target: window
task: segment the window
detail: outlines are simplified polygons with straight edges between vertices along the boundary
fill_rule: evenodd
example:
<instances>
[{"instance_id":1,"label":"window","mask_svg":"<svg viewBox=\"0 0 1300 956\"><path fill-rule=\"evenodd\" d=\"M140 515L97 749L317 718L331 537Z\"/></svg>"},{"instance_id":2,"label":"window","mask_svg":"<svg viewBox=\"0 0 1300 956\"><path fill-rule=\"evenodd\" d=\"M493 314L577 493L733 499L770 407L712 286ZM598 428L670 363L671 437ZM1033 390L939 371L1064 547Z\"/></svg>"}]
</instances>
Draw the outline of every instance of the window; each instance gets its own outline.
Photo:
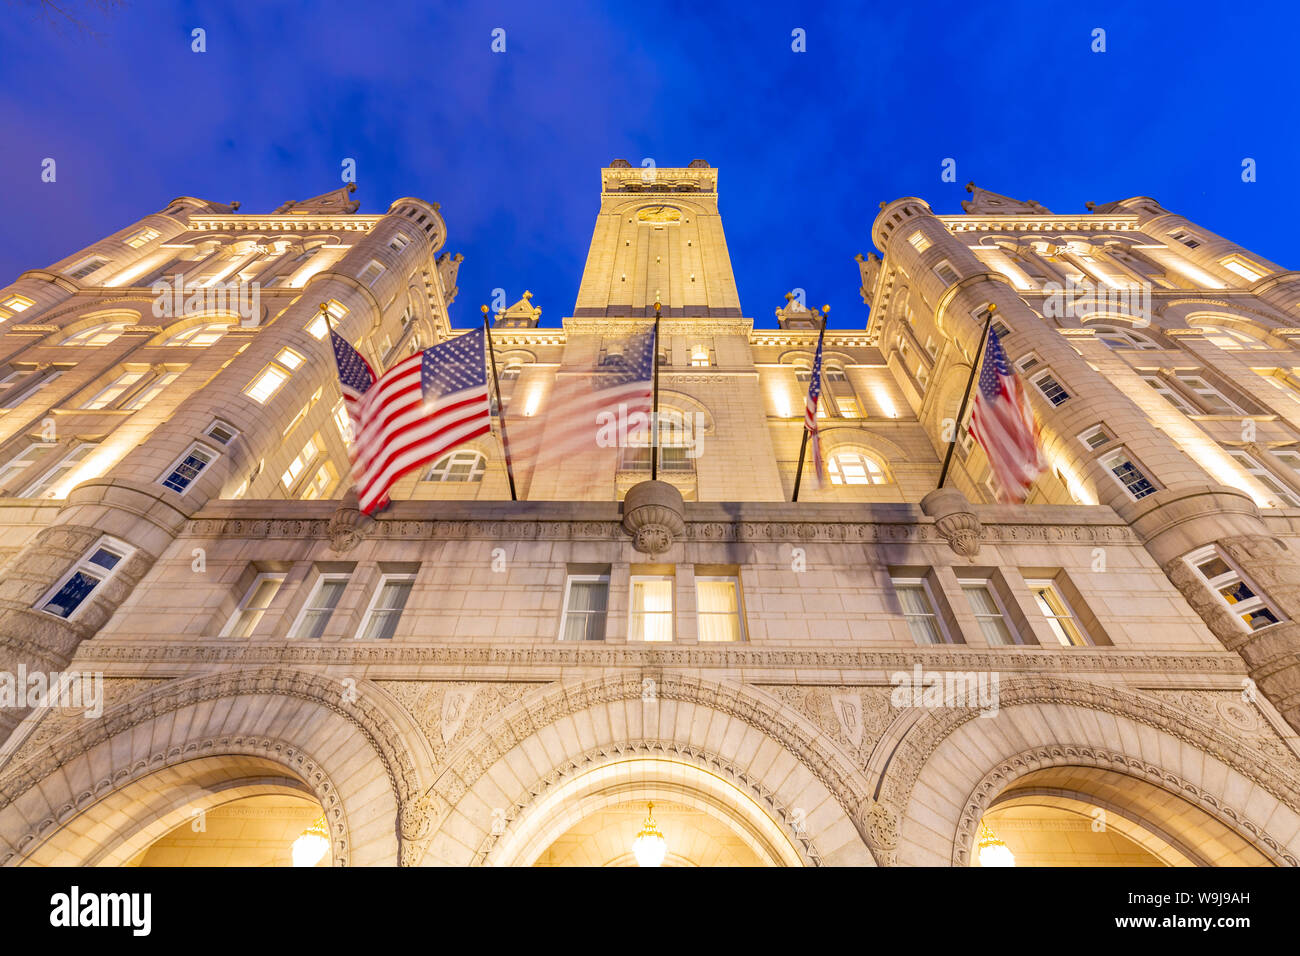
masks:
<instances>
[{"instance_id":1,"label":"window","mask_svg":"<svg viewBox=\"0 0 1300 956\"><path fill-rule=\"evenodd\" d=\"M310 259L319 253L321 249L320 244L306 249L292 260L296 263L304 262Z\"/></svg>"},{"instance_id":2,"label":"window","mask_svg":"<svg viewBox=\"0 0 1300 956\"><path fill-rule=\"evenodd\" d=\"M325 630L346 589L350 577L345 574L322 574L317 581L313 590L291 633L292 638L320 638Z\"/></svg>"},{"instance_id":3,"label":"window","mask_svg":"<svg viewBox=\"0 0 1300 956\"><path fill-rule=\"evenodd\" d=\"M892 578L891 582L898 597L901 608L914 642L919 645L947 643L946 635L935 611L928 584L923 578Z\"/></svg>"},{"instance_id":4,"label":"window","mask_svg":"<svg viewBox=\"0 0 1300 956\"><path fill-rule=\"evenodd\" d=\"M1267 273L1263 269L1239 256L1230 256L1222 261L1222 265L1230 271L1252 283L1262 278Z\"/></svg>"},{"instance_id":5,"label":"window","mask_svg":"<svg viewBox=\"0 0 1300 956\"><path fill-rule=\"evenodd\" d=\"M1244 415L1244 411L1225 396L1201 376L1188 372L1175 372L1176 379L1189 390L1195 394L1203 412L1210 415Z\"/></svg>"},{"instance_id":6,"label":"window","mask_svg":"<svg viewBox=\"0 0 1300 956\"><path fill-rule=\"evenodd\" d=\"M1089 643L1069 606L1050 581L1026 581L1039 608L1045 616L1049 627L1059 642L1064 646L1084 646Z\"/></svg>"},{"instance_id":7,"label":"window","mask_svg":"<svg viewBox=\"0 0 1300 956\"><path fill-rule=\"evenodd\" d=\"M204 434L223 445L228 445L239 433L237 429L225 422L218 419L213 422L206 430Z\"/></svg>"},{"instance_id":8,"label":"window","mask_svg":"<svg viewBox=\"0 0 1300 956\"><path fill-rule=\"evenodd\" d=\"M826 462L832 485L874 485L887 483L887 477L882 465L872 458L859 452L842 451L831 454Z\"/></svg>"},{"instance_id":9,"label":"window","mask_svg":"<svg viewBox=\"0 0 1300 956\"><path fill-rule=\"evenodd\" d=\"M63 340L62 345L79 346L102 346L110 343L120 336L129 324L125 322L114 322L95 325L82 330Z\"/></svg>"},{"instance_id":10,"label":"window","mask_svg":"<svg viewBox=\"0 0 1300 956\"><path fill-rule=\"evenodd\" d=\"M707 367L712 364L710 355L711 351L708 345L702 344L697 344L692 346L690 364L693 367Z\"/></svg>"},{"instance_id":11,"label":"window","mask_svg":"<svg viewBox=\"0 0 1300 956\"><path fill-rule=\"evenodd\" d=\"M522 364L516 361L511 361L500 373L499 378L502 384L512 382L518 379L522 371Z\"/></svg>"},{"instance_id":12,"label":"window","mask_svg":"<svg viewBox=\"0 0 1300 956\"><path fill-rule=\"evenodd\" d=\"M663 642L673 640L673 598L674 578L669 575L638 575L631 578L630 623L628 640Z\"/></svg>"},{"instance_id":13,"label":"window","mask_svg":"<svg viewBox=\"0 0 1300 956\"><path fill-rule=\"evenodd\" d=\"M180 376L180 372L165 372L153 378L145 387L138 390L125 401L121 407L127 410L139 410L146 406Z\"/></svg>"},{"instance_id":14,"label":"window","mask_svg":"<svg viewBox=\"0 0 1300 956\"><path fill-rule=\"evenodd\" d=\"M273 360L243 391L258 404L263 404L271 398L288 379L292 373L303 361L302 356L288 348L282 348Z\"/></svg>"},{"instance_id":15,"label":"window","mask_svg":"<svg viewBox=\"0 0 1300 956\"><path fill-rule=\"evenodd\" d=\"M414 581L414 574L385 574L381 579L358 633L358 640L390 639L394 636L397 626L410 594Z\"/></svg>"},{"instance_id":16,"label":"window","mask_svg":"<svg viewBox=\"0 0 1300 956\"><path fill-rule=\"evenodd\" d=\"M942 280L945 285L952 285L959 281L959 275L947 260L943 260L934 267L935 274Z\"/></svg>"},{"instance_id":17,"label":"window","mask_svg":"<svg viewBox=\"0 0 1300 956\"><path fill-rule=\"evenodd\" d=\"M298 479L305 469L314 462L320 451L318 436L314 436L307 440L300 452L296 455L282 475L281 481L286 491L291 490Z\"/></svg>"},{"instance_id":18,"label":"window","mask_svg":"<svg viewBox=\"0 0 1300 956\"><path fill-rule=\"evenodd\" d=\"M1101 325L1092 327L1098 339L1109 348L1113 350L1122 349L1159 350L1161 346L1145 336L1125 328Z\"/></svg>"},{"instance_id":19,"label":"window","mask_svg":"<svg viewBox=\"0 0 1300 956\"><path fill-rule=\"evenodd\" d=\"M389 248L396 252L401 252L409 243L409 238L403 234L397 233L389 243Z\"/></svg>"},{"instance_id":20,"label":"window","mask_svg":"<svg viewBox=\"0 0 1300 956\"><path fill-rule=\"evenodd\" d=\"M376 260L371 260L358 276L358 281L367 286L372 286L377 279L383 274L385 268L381 263Z\"/></svg>"},{"instance_id":21,"label":"window","mask_svg":"<svg viewBox=\"0 0 1300 956\"><path fill-rule=\"evenodd\" d=\"M310 480L306 484L300 496L301 500L319 500L327 495L336 477L336 471L329 461L322 463Z\"/></svg>"},{"instance_id":22,"label":"window","mask_svg":"<svg viewBox=\"0 0 1300 956\"><path fill-rule=\"evenodd\" d=\"M1274 457L1293 472L1296 479L1300 481L1300 452L1293 448L1287 448L1285 449L1276 449L1272 451ZM0 484L3 484L3 472L0 470Z\"/></svg>"},{"instance_id":23,"label":"window","mask_svg":"<svg viewBox=\"0 0 1300 956\"><path fill-rule=\"evenodd\" d=\"M1189 553L1185 559L1207 584L1242 620L1250 631L1255 631L1276 623L1282 620L1281 616L1257 590L1245 580L1243 576L1214 545Z\"/></svg>"},{"instance_id":24,"label":"window","mask_svg":"<svg viewBox=\"0 0 1300 956\"><path fill-rule=\"evenodd\" d=\"M126 393L147 374L143 371L128 371L120 375L83 405L82 409L100 409L112 407Z\"/></svg>"},{"instance_id":25,"label":"window","mask_svg":"<svg viewBox=\"0 0 1300 956\"><path fill-rule=\"evenodd\" d=\"M931 241L919 230L908 237L908 241L918 253L923 252L931 246Z\"/></svg>"},{"instance_id":26,"label":"window","mask_svg":"<svg viewBox=\"0 0 1300 956\"><path fill-rule=\"evenodd\" d=\"M45 595L36 605L39 609L65 619L70 618L100 584L109 578L122 561L133 549L124 543L105 536L85 554L49 593Z\"/></svg>"},{"instance_id":27,"label":"window","mask_svg":"<svg viewBox=\"0 0 1300 956\"><path fill-rule=\"evenodd\" d=\"M1092 450L1096 450L1112 440L1112 437L1103 426L1098 425L1082 433L1079 437L1081 442L1087 447Z\"/></svg>"},{"instance_id":28,"label":"window","mask_svg":"<svg viewBox=\"0 0 1300 956\"><path fill-rule=\"evenodd\" d=\"M796 365L795 368L796 381L803 383L811 383L811 377L812 375L810 366Z\"/></svg>"},{"instance_id":29,"label":"window","mask_svg":"<svg viewBox=\"0 0 1300 956\"><path fill-rule=\"evenodd\" d=\"M1102 459L1102 463L1116 478L1133 499L1140 499L1157 491L1155 486L1133 462L1123 448L1107 455Z\"/></svg>"},{"instance_id":30,"label":"window","mask_svg":"<svg viewBox=\"0 0 1300 956\"><path fill-rule=\"evenodd\" d=\"M138 249L142 247L160 236L159 232L151 228L146 228L125 240L127 245L134 249Z\"/></svg>"},{"instance_id":31,"label":"window","mask_svg":"<svg viewBox=\"0 0 1300 956\"><path fill-rule=\"evenodd\" d=\"M195 479L218 457L218 453L196 442L168 471L160 481L163 486L182 494L186 492Z\"/></svg>"},{"instance_id":32,"label":"window","mask_svg":"<svg viewBox=\"0 0 1300 956\"><path fill-rule=\"evenodd\" d=\"M424 481L457 482L480 482L483 478L486 466L486 456L479 452L461 449L436 460L425 476Z\"/></svg>"},{"instance_id":33,"label":"window","mask_svg":"<svg viewBox=\"0 0 1300 956\"><path fill-rule=\"evenodd\" d=\"M84 279L98 270L107 264L107 260L99 257L91 257L74 266L68 273L69 277L78 280Z\"/></svg>"},{"instance_id":34,"label":"window","mask_svg":"<svg viewBox=\"0 0 1300 956\"><path fill-rule=\"evenodd\" d=\"M1170 238L1181 243L1189 248L1197 248L1201 243L1200 239L1189 232L1185 230L1176 230L1170 233Z\"/></svg>"},{"instance_id":35,"label":"window","mask_svg":"<svg viewBox=\"0 0 1300 956\"><path fill-rule=\"evenodd\" d=\"M1059 406L1069 399L1070 395L1055 379L1050 372L1043 372L1032 379L1033 383L1046 398L1055 406Z\"/></svg>"},{"instance_id":36,"label":"window","mask_svg":"<svg viewBox=\"0 0 1300 956\"><path fill-rule=\"evenodd\" d=\"M698 640L704 642L744 641L744 625L740 607L739 578L732 576L696 576Z\"/></svg>"},{"instance_id":37,"label":"window","mask_svg":"<svg viewBox=\"0 0 1300 956\"><path fill-rule=\"evenodd\" d=\"M1251 455L1242 449L1227 449L1228 453L1241 467L1274 495L1275 502L1283 507L1300 507L1300 498Z\"/></svg>"},{"instance_id":38,"label":"window","mask_svg":"<svg viewBox=\"0 0 1300 956\"><path fill-rule=\"evenodd\" d=\"M851 419L856 419L861 417L861 413L856 399L840 398L836 398L835 402L841 417Z\"/></svg>"},{"instance_id":39,"label":"window","mask_svg":"<svg viewBox=\"0 0 1300 956\"><path fill-rule=\"evenodd\" d=\"M1222 349L1229 350L1261 350L1269 348L1266 344L1252 335L1232 329L1208 325L1197 326L1208 341Z\"/></svg>"},{"instance_id":40,"label":"window","mask_svg":"<svg viewBox=\"0 0 1300 956\"><path fill-rule=\"evenodd\" d=\"M354 440L353 427L344 402L341 398L336 404L332 412L332 416L343 440L346 445L350 446Z\"/></svg>"},{"instance_id":41,"label":"window","mask_svg":"<svg viewBox=\"0 0 1300 956\"><path fill-rule=\"evenodd\" d=\"M826 382L847 382L847 375L843 368L833 365L827 365L823 371L823 375Z\"/></svg>"},{"instance_id":42,"label":"window","mask_svg":"<svg viewBox=\"0 0 1300 956\"><path fill-rule=\"evenodd\" d=\"M601 640L605 638L609 580L607 575L571 575L567 577L565 599L560 632L560 640Z\"/></svg>"},{"instance_id":43,"label":"window","mask_svg":"<svg viewBox=\"0 0 1300 956\"><path fill-rule=\"evenodd\" d=\"M996 333L1000 341L1012 334L1012 330L1000 319L995 319L991 325L992 330Z\"/></svg>"},{"instance_id":44,"label":"window","mask_svg":"<svg viewBox=\"0 0 1300 956\"><path fill-rule=\"evenodd\" d=\"M990 645L1009 645L1023 643L1009 625L1000 601L988 581L970 582L962 582L962 588L982 633Z\"/></svg>"},{"instance_id":45,"label":"window","mask_svg":"<svg viewBox=\"0 0 1300 956\"><path fill-rule=\"evenodd\" d=\"M1020 358L1016 363L1017 368L1022 372L1027 372L1039 366L1042 363L1036 353L1031 352Z\"/></svg>"},{"instance_id":46,"label":"window","mask_svg":"<svg viewBox=\"0 0 1300 956\"><path fill-rule=\"evenodd\" d=\"M0 489L10 479L16 477L30 467L36 464L58 445L53 442L29 441L0 466Z\"/></svg>"},{"instance_id":47,"label":"window","mask_svg":"<svg viewBox=\"0 0 1300 956\"><path fill-rule=\"evenodd\" d=\"M34 366L13 368L0 379L0 408L15 408L39 389L52 382L62 375L64 370L51 367L40 369Z\"/></svg>"},{"instance_id":48,"label":"window","mask_svg":"<svg viewBox=\"0 0 1300 956\"><path fill-rule=\"evenodd\" d=\"M1188 415L1196 415L1201 412L1159 375L1154 373L1144 373L1140 377L1155 391L1181 412Z\"/></svg>"},{"instance_id":49,"label":"window","mask_svg":"<svg viewBox=\"0 0 1300 956\"><path fill-rule=\"evenodd\" d=\"M284 581L284 574L263 573L258 575L249 587L235 612L222 633L223 637L245 638L250 636L281 587Z\"/></svg>"},{"instance_id":50,"label":"window","mask_svg":"<svg viewBox=\"0 0 1300 956\"><path fill-rule=\"evenodd\" d=\"M54 498L58 496L57 484L89 455L99 444L95 442L78 442L61 459L61 460L22 492L18 497L35 498Z\"/></svg>"},{"instance_id":51,"label":"window","mask_svg":"<svg viewBox=\"0 0 1300 956\"><path fill-rule=\"evenodd\" d=\"M14 313L20 313L34 305L34 301L21 295L13 294L0 301L0 308L8 310Z\"/></svg>"},{"instance_id":52,"label":"window","mask_svg":"<svg viewBox=\"0 0 1300 956\"><path fill-rule=\"evenodd\" d=\"M349 310L336 300L332 299L325 304L330 320L318 311L307 327L307 331L318 339L324 339L329 331L331 320L336 323L341 320L348 314Z\"/></svg>"},{"instance_id":53,"label":"window","mask_svg":"<svg viewBox=\"0 0 1300 956\"><path fill-rule=\"evenodd\" d=\"M230 322L214 322L198 325L182 331L166 340L163 346L178 346L201 347L213 344L226 335Z\"/></svg>"}]
</instances>

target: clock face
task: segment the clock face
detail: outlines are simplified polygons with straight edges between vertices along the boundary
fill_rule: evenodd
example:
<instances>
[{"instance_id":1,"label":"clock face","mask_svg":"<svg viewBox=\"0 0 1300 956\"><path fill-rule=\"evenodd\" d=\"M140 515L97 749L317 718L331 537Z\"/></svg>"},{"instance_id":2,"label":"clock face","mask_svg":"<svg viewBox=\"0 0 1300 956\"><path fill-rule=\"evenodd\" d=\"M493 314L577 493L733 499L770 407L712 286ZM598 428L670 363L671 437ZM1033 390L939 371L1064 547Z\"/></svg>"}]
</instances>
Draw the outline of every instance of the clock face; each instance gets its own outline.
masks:
<instances>
[{"instance_id":1,"label":"clock face","mask_svg":"<svg viewBox=\"0 0 1300 956\"><path fill-rule=\"evenodd\" d=\"M655 223L675 223L680 222L682 217L681 210L675 207L663 205L645 206L638 210L637 217L640 222Z\"/></svg>"}]
</instances>

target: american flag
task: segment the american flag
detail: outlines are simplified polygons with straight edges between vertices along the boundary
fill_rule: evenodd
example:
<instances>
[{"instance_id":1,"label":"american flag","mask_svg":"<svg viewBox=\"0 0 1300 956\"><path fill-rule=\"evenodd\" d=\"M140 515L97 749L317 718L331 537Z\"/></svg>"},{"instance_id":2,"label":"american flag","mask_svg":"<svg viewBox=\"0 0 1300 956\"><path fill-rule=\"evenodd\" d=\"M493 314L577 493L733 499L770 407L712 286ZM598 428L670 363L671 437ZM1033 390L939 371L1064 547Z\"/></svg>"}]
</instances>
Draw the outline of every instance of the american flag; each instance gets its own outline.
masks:
<instances>
[{"instance_id":1,"label":"american flag","mask_svg":"<svg viewBox=\"0 0 1300 956\"><path fill-rule=\"evenodd\" d=\"M366 390L357 407L355 443L353 447L353 475L361 510L369 515L388 502L388 491L404 474L433 461L452 448L489 431L491 422L486 377L484 330L478 328L399 361Z\"/></svg>"},{"instance_id":2,"label":"american flag","mask_svg":"<svg viewBox=\"0 0 1300 956\"><path fill-rule=\"evenodd\" d=\"M376 377L370 365L346 340L330 328L329 332L347 414L350 422L355 424L361 399L374 383ZM349 436L350 443L353 436Z\"/></svg>"},{"instance_id":3,"label":"american flag","mask_svg":"<svg viewBox=\"0 0 1300 956\"><path fill-rule=\"evenodd\" d=\"M1038 439L1038 428L1022 382L1012 367L995 331L990 326L973 409L970 431L985 451L998 486L998 500L1007 503L1023 503L1036 478L1047 466Z\"/></svg>"},{"instance_id":4,"label":"american flag","mask_svg":"<svg viewBox=\"0 0 1300 956\"><path fill-rule=\"evenodd\" d=\"M818 341L805 408L805 426L809 435L812 455L818 484L822 484L824 477L822 457L821 455L817 414L822 384L822 371L824 330Z\"/></svg>"}]
</instances>

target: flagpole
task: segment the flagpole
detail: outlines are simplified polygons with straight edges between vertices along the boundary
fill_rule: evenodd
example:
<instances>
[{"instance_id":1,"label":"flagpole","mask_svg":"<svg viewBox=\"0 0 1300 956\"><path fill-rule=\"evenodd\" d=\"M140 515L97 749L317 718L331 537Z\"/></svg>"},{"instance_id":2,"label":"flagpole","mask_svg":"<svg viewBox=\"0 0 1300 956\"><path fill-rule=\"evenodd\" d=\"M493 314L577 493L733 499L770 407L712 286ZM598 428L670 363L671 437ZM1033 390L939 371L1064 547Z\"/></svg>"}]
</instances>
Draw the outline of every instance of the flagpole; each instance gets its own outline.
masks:
<instances>
[{"instance_id":1,"label":"flagpole","mask_svg":"<svg viewBox=\"0 0 1300 956\"><path fill-rule=\"evenodd\" d=\"M512 501L518 501L517 497L505 419L505 411L500 389L493 343L488 315L489 311L488 307L485 303L481 308L491 367L493 383L497 398L498 406L498 413L503 449Z\"/></svg>"},{"instance_id":2,"label":"flagpole","mask_svg":"<svg viewBox=\"0 0 1300 956\"><path fill-rule=\"evenodd\" d=\"M659 339L661 305L657 297L654 305L655 313L655 320L652 346L653 352L652 421L652 457L651 480L657 480L657 469L659 454Z\"/></svg>"},{"instance_id":3,"label":"flagpole","mask_svg":"<svg viewBox=\"0 0 1300 956\"><path fill-rule=\"evenodd\" d=\"M809 431L805 423L801 444L795 482L792 497L792 503L797 501L801 483L801 479L809 436ZM818 341L818 349L822 348L830 307L826 304L822 310L822 321Z\"/></svg>"},{"instance_id":4,"label":"flagpole","mask_svg":"<svg viewBox=\"0 0 1300 956\"><path fill-rule=\"evenodd\" d=\"M952 438L949 443L938 481L938 489L943 487L947 476L961 426L970 397L971 388L977 376L983 352L996 308L995 304L989 304L986 313L986 318L981 339L974 359L954 426Z\"/></svg>"}]
</instances>

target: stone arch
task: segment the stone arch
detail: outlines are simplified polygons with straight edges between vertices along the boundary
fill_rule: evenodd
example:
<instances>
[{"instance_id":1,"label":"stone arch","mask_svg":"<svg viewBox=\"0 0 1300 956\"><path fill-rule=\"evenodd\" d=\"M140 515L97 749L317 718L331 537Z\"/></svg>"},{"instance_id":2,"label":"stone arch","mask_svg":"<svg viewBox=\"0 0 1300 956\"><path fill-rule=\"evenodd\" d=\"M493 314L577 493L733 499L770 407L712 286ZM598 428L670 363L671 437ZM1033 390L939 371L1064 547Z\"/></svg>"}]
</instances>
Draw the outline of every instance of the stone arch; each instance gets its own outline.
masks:
<instances>
[{"instance_id":1,"label":"stone arch","mask_svg":"<svg viewBox=\"0 0 1300 956\"><path fill-rule=\"evenodd\" d=\"M1042 753L1041 761L1101 767L1156 781L1172 793L1200 793L1199 801L1259 849L1280 861L1300 855L1300 781L1294 756L1288 761L1266 755L1236 734L1155 697L1118 687L1040 676L1001 681L998 716L980 719L976 710L957 708L927 711L913 722L896 721L877 750L892 754L883 771L879 798L889 814L889 860L911 865L933 865L949 862L957 851L949 838L935 836L935 821L942 820L963 839L976 798L958 799L956 794L982 794L990 801L1004 788L984 784L985 778L997 779L999 766L1018 767L1019 754ZM1080 725L1089 728L1084 739L1122 742L1108 749L1074 744ZM1030 710L1014 722L1000 721L1001 714L1012 708ZM1289 845L1266 833L1261 824L1267 820ZM918 814L928 821L924 828L917 824ZM1228 794L1250 794L1249 801Z\"/></svg>"},{"instance_id":2,"label":"stone arch","mask_svg":"<svg viewBox=\"0 0 1300 956\"><path fill-rule=\"evenodd\" d=\"M58 344L68 338L93 327L123 322L127 327L140 324L142 316L141 312L131 308L117 307L78 315L66 324L44 344Z\"/></svg>"},{"instance_id":3,"label":"stone arch","mask_svg":"<svg viewBox=\"0 0 1300 956\"><path fill-rule=\"evenodd\" d=\"M441 774L421 800L420 814L428 850L417 855L430 862L464 865L491 858L493 821L504 818L515 828L545 791L578 772L635 755L651 755L710 770L742 788L783 832L790 834L795 809L803 810L811 845L803 854L833 864L873 865L875 859L866 839L867 780L810 722L750 687L669 675L624 675L569 684L554 683L520 698L460 744L443 765Z\"/></svg>"},{"instance_id":4,"label":"stone arch","mask_svg":"<svg viewBox=\"0 0 1300 956\"><path fill-rule=\"evenodd\" d=\"M384 694L318 675L271 667L243 672L226 672L165 684L109 710L88 726L65 732L0 777L0 863L23 859L86 811L144 775L202 756L255 756L281 764L290 775L317 789L334 831L337 857L359 863L392 862L400 850L399 824L421 789L414 758L406 744L412 730L389 713L394 709ZM364 806L363 822L342 828L351 808ZM340 852L336 841L347 838L349 844Z\"/></svg>"}]
</instances>

